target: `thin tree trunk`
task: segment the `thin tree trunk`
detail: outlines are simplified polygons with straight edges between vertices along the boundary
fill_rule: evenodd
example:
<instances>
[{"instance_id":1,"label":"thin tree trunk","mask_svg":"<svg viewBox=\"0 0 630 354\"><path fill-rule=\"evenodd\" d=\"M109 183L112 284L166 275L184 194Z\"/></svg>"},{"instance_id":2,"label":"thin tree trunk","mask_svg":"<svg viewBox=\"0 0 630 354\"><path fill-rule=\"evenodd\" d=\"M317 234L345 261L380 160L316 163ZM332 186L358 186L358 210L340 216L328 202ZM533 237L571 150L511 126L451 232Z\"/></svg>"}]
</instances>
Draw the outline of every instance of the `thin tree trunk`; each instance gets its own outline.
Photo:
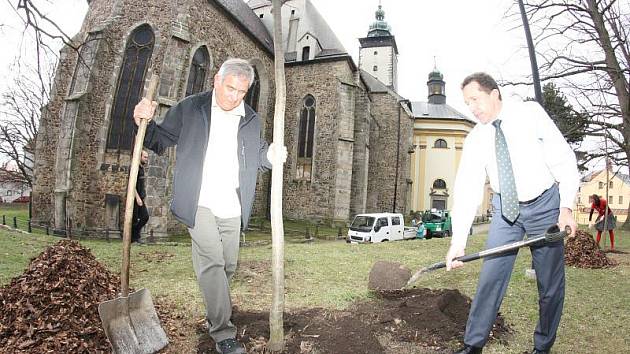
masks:
<instances>
[{"instance_id":1,"label":"thin tree trunk","mask_svg":"<svg viewBox=\"0 0 630 354\"><path fill-rule=\"evenodd\" d=\"M272 272L273 294L269 320L270 326L270 337L268 345L268 349L273 352L279 352L283 350L284 346L283 318L284 304L284 239L282 207L283 165L279 161L279 154L272 156L274 167L272 171L271 206L272 250ZM273 39L274 43L275 85L276 89L275 102L273 141L277 153L284 145L284 120L286 100L286 88L284 68L284 55L282 43L282 31L281 0L272 0L272 6L274 25Z\"/></svg>"}]
</instances>

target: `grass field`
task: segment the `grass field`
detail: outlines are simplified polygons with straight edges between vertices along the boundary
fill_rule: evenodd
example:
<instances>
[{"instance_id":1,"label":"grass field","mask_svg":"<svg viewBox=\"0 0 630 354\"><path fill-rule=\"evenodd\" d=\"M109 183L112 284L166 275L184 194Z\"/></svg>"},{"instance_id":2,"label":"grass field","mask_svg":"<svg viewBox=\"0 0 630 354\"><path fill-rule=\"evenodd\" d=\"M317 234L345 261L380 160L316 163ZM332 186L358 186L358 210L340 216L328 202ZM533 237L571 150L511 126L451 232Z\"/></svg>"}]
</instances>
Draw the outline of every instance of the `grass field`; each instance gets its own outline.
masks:
<instances>
[{"instance_id":1,"label":"grass field","mask_svg":"<svg viewBox=\"0 0 630 354\"><path fill-rule=\"evenodd\" d=\"M370 268L376 260L398 261L414 269L442 260L450 239L412 240L370 245L353 245L334 239L335 229L320 229L320 235L329 239L306 243L296 233L287 237L285 253L286 295L287 310L308 307L344 309L353 302L371 297L366 287ZM616 268L592 270L567 268L567 289L564 312L554 353L629 353L630 333L630 309L628 305L630 290L630 254L612 254L620 264ZM155 299L166 301L187 319L187 335L176 352L193 353L197 340L193 324L202 318L203 308L190 261L190 240L181 237L178 242L132 248L131 286L137 288L148 287ZM519 254L510 285L500 311L514 331L507 347L491 342L483 353L522 353L532 348L531 336L537 320L537 294L535 282L523 274L532 261L528 250L522 250ZM268 232L260 232L255 235L247 235L245 239L260 241L241 248L240 265L233 283L233 302L243 310L268 310L271 300L271 272L270 268L271 248ZM38 234L25 234L0 228L0 285L4 285L22 272L32 257L36 256L47 246L59 240L55 237ZM473 297L481 262L472 262L462 269L451 272L440 270L428 274L418 282L417 287L458 289L468 296ZM120 271L121 241L81 240L83 244L91 249L94 255L114 272ZM630 232L617 231L617 249L630 253ZM470 237L467 252L479 251L484 245L485 234ZM295 231L306 227L298 223L286 223Z\"/></svg>"}]
</instances>

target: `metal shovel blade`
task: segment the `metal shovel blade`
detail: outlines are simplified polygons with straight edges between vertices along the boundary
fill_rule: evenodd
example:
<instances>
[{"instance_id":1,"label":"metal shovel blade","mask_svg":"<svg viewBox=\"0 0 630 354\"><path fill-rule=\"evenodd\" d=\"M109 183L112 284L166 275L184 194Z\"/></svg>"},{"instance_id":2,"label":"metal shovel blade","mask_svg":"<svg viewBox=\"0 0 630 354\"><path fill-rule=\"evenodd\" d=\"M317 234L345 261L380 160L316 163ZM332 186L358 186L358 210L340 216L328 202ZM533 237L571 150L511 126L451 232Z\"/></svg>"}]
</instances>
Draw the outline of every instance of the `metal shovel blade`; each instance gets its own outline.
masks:
<instances>
[{"instance_id":1,"label":"metal shovel blade","mask_svg":"<svg viewBox=\"0 0 630 354\"><path fill-rule=\"evenodd\" d=\"M147 354L154 353L168 345L168 338L161 326L148 289L142 289L130 294L126 297L121 297L101 303L98 308L103 327L115 354Z\"/></svg>"}]
</instances>

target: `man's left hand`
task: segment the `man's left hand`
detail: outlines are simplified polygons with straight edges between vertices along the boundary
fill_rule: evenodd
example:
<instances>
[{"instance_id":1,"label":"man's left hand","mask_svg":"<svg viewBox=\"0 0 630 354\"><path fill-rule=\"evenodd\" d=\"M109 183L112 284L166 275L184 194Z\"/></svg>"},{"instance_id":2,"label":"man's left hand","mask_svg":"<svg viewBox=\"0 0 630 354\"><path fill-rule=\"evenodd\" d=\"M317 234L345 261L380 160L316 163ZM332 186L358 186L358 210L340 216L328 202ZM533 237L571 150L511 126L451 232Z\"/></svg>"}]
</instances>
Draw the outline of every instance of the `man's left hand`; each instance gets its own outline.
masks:
<instances>
[{"instance_id":1,"label":"man's left hand","mask_svg":"<svg viewBox=\"0 0 630 354\"><path fill-rule=\"evenodd\" d=\"M286 146L276 146L276 144L272 142L269 146L268 149L267 154L267 158L274 166L274 168L277 162L281 165L285 163L286 162L287 154L287 150Z\"/></svg>"},{"instance_id":2,"label":"man's left hand","mask_svg":"<svg viewBox=\"0 0 630 354\"><path fill-rule=\"evenodd\" d=\"M564 207L560 207L560 213L558 219L558 225L560 230L564 230L566 226L570 226L571 230L569 237L574 237L577 229L577 225L574 219L573 214L571 209Z\"/></svg>"}]
</instances>

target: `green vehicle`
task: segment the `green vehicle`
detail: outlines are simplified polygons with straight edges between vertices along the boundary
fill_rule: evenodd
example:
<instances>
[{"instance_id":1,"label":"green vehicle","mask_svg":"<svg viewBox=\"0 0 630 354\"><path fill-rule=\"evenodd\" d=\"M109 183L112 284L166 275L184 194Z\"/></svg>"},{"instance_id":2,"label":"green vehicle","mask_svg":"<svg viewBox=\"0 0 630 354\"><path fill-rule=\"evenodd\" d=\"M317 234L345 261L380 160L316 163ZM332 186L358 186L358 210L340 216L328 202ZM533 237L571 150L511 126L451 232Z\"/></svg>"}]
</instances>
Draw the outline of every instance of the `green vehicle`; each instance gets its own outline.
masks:
<instances>
[{"instance_id":1,"label":"green vehicle","mask_svg":"<svg viewBox=\"0 0 630 354\"><path fill-rule=\"evenodd\" d=\"M426 234L425 238L429 239L433 237L450 237L452 234L452 229L450 212L446 210L440 210L433 209L425 211L422 215L422 221L426 229Z\"/></svg>"}]
</instances>

